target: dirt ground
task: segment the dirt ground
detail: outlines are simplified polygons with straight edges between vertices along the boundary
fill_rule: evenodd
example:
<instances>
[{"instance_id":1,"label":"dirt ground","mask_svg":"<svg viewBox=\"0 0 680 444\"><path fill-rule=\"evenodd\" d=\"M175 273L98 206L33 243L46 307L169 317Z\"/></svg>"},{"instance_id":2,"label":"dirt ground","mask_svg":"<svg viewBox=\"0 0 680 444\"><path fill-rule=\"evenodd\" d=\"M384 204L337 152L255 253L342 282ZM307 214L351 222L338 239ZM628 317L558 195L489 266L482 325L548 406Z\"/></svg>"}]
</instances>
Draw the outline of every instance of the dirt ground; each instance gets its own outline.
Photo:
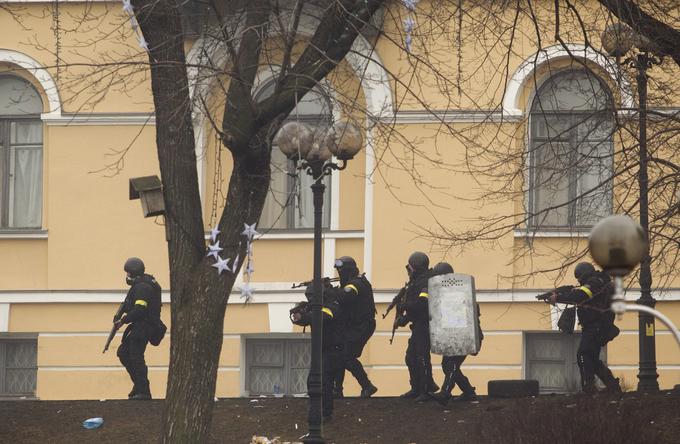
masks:
<instances>
[{"instance_id":1,"label":"dirt ground","mask_svg":"<svg viewBox=\"0 0 680 444\"><path fill-rule=\"evenodd\" d=\"M352 398L336 401L336 413L332 421L325 425L324 434L328 443L524 443L680 443L680 393L672 392L645 395L632 392L621 396L547 396L515 400L481 399L476 403L450 402L446 409L433 402L420 404L393 398L356 399ZM0 401L0 443L143 443L156 442L159 436L163 401L131 401L114 400L108 401ZM212 430L213 443L249 443L253 435L281 437L282 441L295 441L306 432L307 399L303 398L260 398L256 399L221 399L216 402ZM85 430L81 424L84 419L99 416L104 417L104 425L97 430Z\"/></svg>"}]
</instances>

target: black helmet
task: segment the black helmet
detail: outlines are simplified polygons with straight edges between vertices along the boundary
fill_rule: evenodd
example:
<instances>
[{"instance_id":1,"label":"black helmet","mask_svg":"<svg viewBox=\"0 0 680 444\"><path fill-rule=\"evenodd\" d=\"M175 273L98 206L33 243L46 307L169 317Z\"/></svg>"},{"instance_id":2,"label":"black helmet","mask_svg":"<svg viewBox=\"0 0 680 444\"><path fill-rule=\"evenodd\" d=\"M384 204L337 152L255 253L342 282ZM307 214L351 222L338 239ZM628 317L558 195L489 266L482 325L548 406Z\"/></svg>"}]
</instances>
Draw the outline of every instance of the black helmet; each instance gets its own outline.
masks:
<instances>
[{"instance_id":1,"label":"black helmet","mask_svg":"<svg viewBox=\"0 0 680 444\"><path fill-rule=\"evenodd\" d=\"M428 256L424 253L419 251L415 251L409 256L408 263L413 270L419 272L427 270L429 267L429 260Z\"/></svg>"},{"instance_id":2,"label":"black helmet","mask_svg":"<svg viewBox=\"0 0 680 444\"><path fill-rule=\"evenodd\" d=\"M340 282L341 286L348 284L351 280L359 274L359 271L355 260L351 257L347 256L343 256L335 260L334 267L335 267L340 278Z\"/></svg>"},{"instance_id":3,"label":"black helmet","mask_svg":"<svg viewBox=\"0 0 680 444\"><path fill-rule=\"evenodd\" d=\"M145 271L145 267L143 261L136 257L130 257L125 263L124 267L124 271L134 278L134 277L138 277L143 275Z\"/></svg>"},{"instance_id":4,"label":"black helmet","mask_svg":"<svg viewBox=\"0 0 680 444\"><path fill-rule=\"evenodd\" d=\"M591 263L585 262L580 262L576 267L574 271L574 275L576 279L580 282L584 281L591 275L595 272L595 268Z\"/></svg>"},{"instance_id":5,"label":"black helmet","mask_svg":"<svg viewBox=\"0 0 680 444\"><path fill-rule=\"evenodd\" d=\"M341 269L346 270L358 270L356 262L352 257L348 256L343 256L337 259L335 259L334 266L339 272Z\"/></svg>"},{"instance_id":6,"label":"black helmet","mask_svg":"<svg viewBox=\"0 0 680 444\"><path fill-rule=\"evenodd\" d=\"M445 274L454 273L454 269L453 268L449 263L445 262L440 262L434 266L433 269L433 274L436 275L440 275Z\"/></svg>"}]
</instances>

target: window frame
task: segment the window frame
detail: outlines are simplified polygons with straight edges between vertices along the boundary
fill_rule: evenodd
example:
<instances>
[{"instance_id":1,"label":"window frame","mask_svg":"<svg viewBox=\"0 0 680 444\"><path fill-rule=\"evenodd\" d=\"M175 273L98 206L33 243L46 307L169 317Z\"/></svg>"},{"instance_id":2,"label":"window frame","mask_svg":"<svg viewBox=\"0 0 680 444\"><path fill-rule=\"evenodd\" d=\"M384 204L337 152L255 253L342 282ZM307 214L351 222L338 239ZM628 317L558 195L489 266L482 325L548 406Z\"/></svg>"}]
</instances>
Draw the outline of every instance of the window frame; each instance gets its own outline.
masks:
<instances>
[{"instance_id":1,"label":"window frame","mask_svg":"<svg viewBox=\"0 0 680 444\"><path fill-rule=\"evenodd\" d=\"M303 392L295 393L291 393L292 370L305 370L309 371L309 367L293 367L292 362L292 349L293 345L305 345L309 350L309 357L311 366L311 340L309 336L299 335L291 335L284 337L279 336L267 337L246 337L244 342L245 356L244 362L245 362L244 390L247 396L301 396L307 393L306 383ZM282 376L282 385L280 393L256 392L250 390L253 370L257 368L273 368L280 369ZM251 348L257 343L280 344L283 348L281 365L273 364L255 364Z\"/></svg>"},{"instance_id":2,"label":"window frame","mask_svg":"<svg viewBox=\"0 0 680 444\"><path fill-rule=\"evenodd\" d=\"M37 386L38 356L38 334L0 334L0 399L10 399L25 398L36 399ZM31 367L17 367L13 369L21 369L34 372L34 377L35 385L32 392L24 393L10 393L6 388L7 383L6 380L7 365L6 352L8 343L29 343L33 345L35 353L35 365Z\"/></svg>"},{"instance_id":3,"label":"window frame","mask_svg":"<svg viewBox=\"0 0 680 444\"><path fill-rule=\"evenodd\" d=\"M285 218L285 227L265 227L260 219L260 229L273 233L287 233L312 232L315 227L296 227L295 208L295 198L292 194L295 188L296 175L307 174L302 170L298 170L293 161L287 160L287 168L285 172L286 196L293 199L287 206L281 207L281 211L285 211L285 215L280 217ZM312 126L318 126L325 123L330 127L333 123L333 99L330 93L320 85L316 85L311 91L324 98L329 114L296 114L294 108L281 125L290 122L302 122ZM322 225L322 230L330 230L332 225L332 216L333 208L332 203L332 183L331 176L329 175L323 178L325 186ZM275 83L276 78L270 78L259 84L252 97L256 103L265 90ZM279 149L272 143L272 151ZM311 189L305 189L304 193L312 193ZM271 190L269 187L266 194L268 198Z\"/></svg>"},{"instance_id":4,"label":"window frame","mask_svg":"<svg viewBox=\"0 0 680 444\"><path fill-rule=\"evenodd\" d=\"M567 173L568 184L567 223L558 225L542 223L537 219L545 216L545 211L538 215L537 196L541 189L536 184L537 176L540 171L540 167L536 165L539 147L543 144L556 143L567 143L569 147L570 158L575 160L580 145L589 142L588 138L578 138L578 126L586 123L599 115L606 117L613 112L614 99L610 89L600 77L585 69L565 69L545 78L541 85L536 89L530 103L528 123L528 134L529 160L528 179L529 183L527 200L530 213L527 222L528 228L535 231L567 232L589 230L595 224L591 223L581 223L581 217L577 213L577 209L582 198L577 199L579 182L578 171L571 167ZM541 109L538 99L542 89L550 82L556 82L561 77L566 77L576 73L584 74L599 84L602 91L606 94L607 102L604 107L587 110L549 110ZM565 134L561 133L557 138L547 135L543 137L537 135L535 119L540 118L548 121L551 117L565 116L570 120ZM598 144L609 144L609 153L613 155L614 149L613 132L604 139L594 141ZM613 187L611 182L608 187L607 203L609 207L609 214L613 209ZM613 172L613 156L607 168L609 172ZM615 129L615 119L611 117L612 129ZM573 165L574 161L570 160L568 164Z\"/></svg>"},{"instance_id":5,"label":"window frame","mask_svg":"<svg viewBox=\"0 0 680 444\"><path fill-rule=\"evenodd\" d=\"M45 143L43 122L40 113L10 114L0 114L0 234L43 233L44 207L44 147ZM11 142L12 132L12 123L25 122L38 123L41 127L41 140L39 144L40 160L40 205L39 224L36 226L10 227L10 216L13 212L14 195L11 175L12 167L14 161L13 148L25 146L30 147L37 147L35 143L20 144ZM38 100L42 111L43 100L37 88L26 78L12 74L0 73L0 79L7 78L24 83L27 88L31 88Z\"/></svg>"}]
</instances>

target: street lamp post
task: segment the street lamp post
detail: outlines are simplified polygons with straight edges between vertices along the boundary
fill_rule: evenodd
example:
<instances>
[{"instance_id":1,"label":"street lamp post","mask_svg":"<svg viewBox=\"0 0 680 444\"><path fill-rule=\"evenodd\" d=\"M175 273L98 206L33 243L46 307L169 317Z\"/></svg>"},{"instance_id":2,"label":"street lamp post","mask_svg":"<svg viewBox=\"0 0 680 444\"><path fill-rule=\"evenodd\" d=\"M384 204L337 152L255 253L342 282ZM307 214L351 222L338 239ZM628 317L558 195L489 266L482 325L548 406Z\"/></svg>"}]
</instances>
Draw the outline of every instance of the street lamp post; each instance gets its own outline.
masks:
<instances>
[{"instance_id":1,"label":"street lamp post","mask_svg":"<svg viewBox=\"0 0 680 444\"><path fill-rule=\"evenodd\" d=\"M639 113L639 171L638 175L639 193L639 217L640 225L646 238L649 236L648 169L647 136L647 85L648 81L647 70L661 61L653 53L653 48L650 41L622 24L617 24L606 27L602 37L603 47L607 53L620 59L637 47L637 54L631 54L623 60L624 64L636 70ZM654 316L646 312L639 311L639 358L638 391L659 391L656 361L655 332ZM652 275L651 270L651 257L648 245L640 264L640 273L639 280L641 292L641 297L635 302L653 309L656 303L651 294Z\"/></svg>"},{"instance_id":2,"label":"street lamp post","mask_svg":"<svg viewBox=\"0 0 680 444\"><path fill-rule=\"evenodd\" d=\"M362 147L362 139L360 131L355 125L345 122L336 123L329 131L320 132L320 128L313 129L307 124L295 121L286 123L279 131L274 142L288 159L295 161L299 170L304 171L313 178L312 189L314 214L313 295L310 305L312 310L311 341L311 365L308 381L309 408L308 415L308 432L302 442L318 444L324 443L322 428L322 321L323 289L321 279L321 236L324 186L323 177L331 174L333 170L342 170L346 168L348 160L352 159ZM335 163L330 159L333 154L341 163Z\"/></svg>"},{"instance_id":3,"label":"street lamp post","mask_svg":"<svg viewBox=\"0 0 680 444\"><path fill-rule=\"evenodd\" d=\"M615 293L610 307L614 313L620 316L629 311L643 313L653 318L657 318L666 325L680 346L680 331L669 318L657 310L646 305L638 304L627 304L624 299L623 290L623 277L632 271L636 265L642 261L647 253L649 247L642 227L627 216L615 215L603 219L592 229L589 238L589 250L595 262L599 265L610 275L614 277L615 283Z\"/></svg>"}]
</instances>

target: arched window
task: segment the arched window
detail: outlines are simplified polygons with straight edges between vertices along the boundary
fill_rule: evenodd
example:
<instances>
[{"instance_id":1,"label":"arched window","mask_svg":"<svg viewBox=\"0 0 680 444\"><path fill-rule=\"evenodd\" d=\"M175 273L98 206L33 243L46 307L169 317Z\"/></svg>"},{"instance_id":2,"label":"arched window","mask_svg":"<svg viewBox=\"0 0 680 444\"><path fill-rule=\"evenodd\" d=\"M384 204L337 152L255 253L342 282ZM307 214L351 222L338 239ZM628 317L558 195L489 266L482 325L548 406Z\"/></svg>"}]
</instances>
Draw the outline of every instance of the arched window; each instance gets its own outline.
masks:
<instances>
[{"instance_id":1,"label":"arched window","mask_svg":"<svg viewBox=\"0 0 680 444\"><path fill-rule=\"evenodd\" d=\"M599 78L585 70L569 70L554 75L541 85L533 101L530 114L530 205L532 216L529 223L535 228L575 228L592 226L601 218L611 214L612 203L611 186L613 146L612 135L614 125L612 99L608 90Z\"/></svg>"},{"instance_id":2,"label":"arched window","mask_svg":"<svg viewBox=\"0 0 680 444\"><path fill-rule=\"evenodd\" d=\"M42 224L42 151L43 137L40 116L43 109L41 98L32 85L24 79L10 75L1 75L0 80L0 178L0 229L27 228L40 228Z\"/></svg>"},{"instance_id":3,"label":"arched window","mask_svg":"<svg viewBox=\"0 0 680 444\"><path fill-rule=\"evenodd\" d=\"M312 178L303 171L296 171L293 162L288 160L275 145L272 151L272 175L269 189L259 224L260 228L289 229L298 229L313 228L314 222L312 194L311 190ZM326 94L319 89L315 89L308 92L289 115L287 120L297 120L321 128L330 126L332 122L330 100ZM325 186L322 227L330 227L330 179L327 175L324 179ZM275 86L273 81L264 85L255 95L255 101L262 101L273 94Z\"/></svg>"}]
</instances>

